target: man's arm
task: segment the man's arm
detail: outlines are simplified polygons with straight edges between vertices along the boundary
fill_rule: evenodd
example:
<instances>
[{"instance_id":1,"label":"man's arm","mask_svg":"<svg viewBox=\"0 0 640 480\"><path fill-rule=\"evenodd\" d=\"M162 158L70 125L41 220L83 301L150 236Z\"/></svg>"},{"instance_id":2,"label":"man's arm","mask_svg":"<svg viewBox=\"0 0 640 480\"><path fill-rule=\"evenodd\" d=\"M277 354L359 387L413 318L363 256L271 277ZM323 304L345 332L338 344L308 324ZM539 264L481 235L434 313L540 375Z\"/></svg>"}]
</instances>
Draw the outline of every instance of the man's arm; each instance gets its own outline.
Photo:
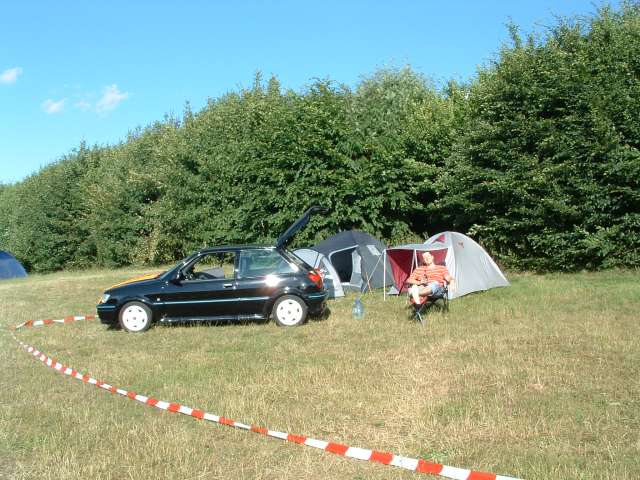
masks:
<instances>
[{"instance_id":1,"label":"man's arm","mask_svg":"<svg viewBox=\"0 0 640 480\"><path fill-rule=\"evenodd\" d=\"M420 266L412 272L410 276L406 282L412 285L419 285L423 283L423 275L421 271L419 270Z\"/></svg>"},{"instance_id":2,"label":"man's arm","mask_svg":"<svg viewBox=\"0 0 640 480\"><path fill-rule=\"evenodd\" d=\"M447 272L443 277L450 287L451 291L455 291L456 288L455 283L455 278L453 277Z\"/></svg>"}]
</instances>

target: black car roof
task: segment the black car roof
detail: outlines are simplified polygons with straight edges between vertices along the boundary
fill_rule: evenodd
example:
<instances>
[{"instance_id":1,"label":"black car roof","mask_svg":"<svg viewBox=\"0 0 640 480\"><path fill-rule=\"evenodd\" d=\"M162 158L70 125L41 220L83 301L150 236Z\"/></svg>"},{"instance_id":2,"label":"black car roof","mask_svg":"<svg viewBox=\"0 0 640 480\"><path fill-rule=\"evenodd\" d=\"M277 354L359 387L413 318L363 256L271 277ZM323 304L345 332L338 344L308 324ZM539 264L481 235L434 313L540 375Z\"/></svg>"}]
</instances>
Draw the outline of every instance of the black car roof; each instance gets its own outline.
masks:
<instances>
[{"instance_id":1,"label":"black car roof","mask_svg":"<svg viewBox=\"0 0 640 480\"><path fill-rule=\"evenodd\" d=\"M262 245L246 244L241 245L229 245L223 246L207 247L200 250L194 253L195 254L209 253L213 253L221 251L232 250L243 250L266 249L276 249L276 247L272 245Z\"/></svg>"},{"instance_id":2,"label":"black car roof","mask_svg":"<svg viewBox=\"0 0 640 480\"><path fill-rule=\"evenodd\" d=\"M202 255L219 252L249 250L274 250L277 248L272 245L260 245L252 244L246 245L231 245L208 247L202 249L194 252L180 261L173 267L167 270L161 277L165 277L171 274L175 270L180 268L189 262Z\"/></svg>"}]
</instances>

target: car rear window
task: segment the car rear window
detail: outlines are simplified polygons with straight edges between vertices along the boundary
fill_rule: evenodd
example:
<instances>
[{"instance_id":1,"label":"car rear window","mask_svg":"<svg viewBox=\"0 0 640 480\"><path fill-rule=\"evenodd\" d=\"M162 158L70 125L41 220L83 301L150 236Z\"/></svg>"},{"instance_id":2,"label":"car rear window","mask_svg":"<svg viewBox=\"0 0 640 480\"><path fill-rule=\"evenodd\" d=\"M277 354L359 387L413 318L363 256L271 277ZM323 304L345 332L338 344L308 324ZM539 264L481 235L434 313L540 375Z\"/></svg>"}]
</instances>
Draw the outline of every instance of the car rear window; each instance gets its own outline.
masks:
<instances>
[{"instance_id":1,"label":"car rear window","mask_svg":"<svg viewBox=\"0 0 640 480\"><path fill-rule=\"evenodd\" d=\"M271 274L281 274L294 273L300 268L296 265L293 265L289 260L285 258L276 250L240 250L237 276L241 278L262 277Z\"/></svg>"},{"instance_id":2,"label":"car rear window","mask_svg":"<svg viewBox=\"0 0 640 480\"><path fill-rule=\"evenodd\" d=\"M282 254L286 258L291 262L295 264L299 268L304 271L309 271L313 269L313 267L294 254L286 250L282 252Z\"/></svg>"}]
</instances>

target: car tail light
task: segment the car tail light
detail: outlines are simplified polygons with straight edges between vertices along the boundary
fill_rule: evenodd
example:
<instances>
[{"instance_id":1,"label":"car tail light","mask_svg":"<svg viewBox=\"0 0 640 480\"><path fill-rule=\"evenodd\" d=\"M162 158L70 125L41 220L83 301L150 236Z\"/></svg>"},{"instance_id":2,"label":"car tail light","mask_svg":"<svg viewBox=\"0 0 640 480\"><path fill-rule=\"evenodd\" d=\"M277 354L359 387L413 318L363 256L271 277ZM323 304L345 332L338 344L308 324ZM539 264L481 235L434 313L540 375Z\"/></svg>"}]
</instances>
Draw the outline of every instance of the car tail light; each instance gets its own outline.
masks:
<instances>
[{"instance_id":1,"label":"car tail light","mask_svg":"<svg viewBox=\"0 0 640 480\"><path fill-rule=\"evenodd\" d=\"M322 275L319 270L313 269L315 270L311 270L308 274L308 278L320 289L324 288L323 287L323 279Z\"/></svg>"}]
</instances>

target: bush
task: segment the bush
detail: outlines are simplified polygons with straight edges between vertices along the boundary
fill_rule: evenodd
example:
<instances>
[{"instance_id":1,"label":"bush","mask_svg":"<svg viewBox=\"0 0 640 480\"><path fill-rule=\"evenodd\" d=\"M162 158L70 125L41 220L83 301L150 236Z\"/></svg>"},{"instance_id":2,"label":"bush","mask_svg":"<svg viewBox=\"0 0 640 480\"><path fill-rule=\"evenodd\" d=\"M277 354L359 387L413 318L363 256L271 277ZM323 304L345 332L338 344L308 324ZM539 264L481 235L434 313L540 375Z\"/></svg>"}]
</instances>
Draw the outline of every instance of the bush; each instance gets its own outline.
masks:
<instances>
[{"instance_id":1,"label":"bush","mask_svg":"<svg viewBox=\"0 0 640 480\"><path fill-rule=\"evenodd\" d=\"M454 228L468 230L511 266L541 270L565 270L640 265L640 151L640 132L637 120L640 110L640 20L637 7L627 5L618 14L606 7L588 22L562 22L550 31L543 42L530 37L524 45L513 26L513 45L503 49L496 64L481 72L469 98L469 122L447 165L447 172L441 184L443 194L437 205Z\"/></svg>"},{"instance_id":2,"label":"bush","mask_svg":"<svg viewBox=\"0 0 640 480\"><path fill-rule=\"evenodd\" d=\"M300 92L284 91L275 77L265 82L258 74L252 87L214 99L196 114L187 107L181 120L170 118L134 132L120 145L87 148L84 144L56 163L15 185L0 186L0 248L11 250L29 270L40 271L95 265L113 266L171 262L204 245L271 242L310 205L321 204L331 209L295 237L298 245L309 244L344 229L358 228L394 243L448 229L470 233L504 263L517 269L566 270L640 266L640 25L640 4L626 2L620 9L602 8L592 19L561 20L541 38L522 38L511 25L512 43L467 86L451 82L441 91L412 69L379 70L352 89L319 79Z\"/></svg>"}]
</instances>

